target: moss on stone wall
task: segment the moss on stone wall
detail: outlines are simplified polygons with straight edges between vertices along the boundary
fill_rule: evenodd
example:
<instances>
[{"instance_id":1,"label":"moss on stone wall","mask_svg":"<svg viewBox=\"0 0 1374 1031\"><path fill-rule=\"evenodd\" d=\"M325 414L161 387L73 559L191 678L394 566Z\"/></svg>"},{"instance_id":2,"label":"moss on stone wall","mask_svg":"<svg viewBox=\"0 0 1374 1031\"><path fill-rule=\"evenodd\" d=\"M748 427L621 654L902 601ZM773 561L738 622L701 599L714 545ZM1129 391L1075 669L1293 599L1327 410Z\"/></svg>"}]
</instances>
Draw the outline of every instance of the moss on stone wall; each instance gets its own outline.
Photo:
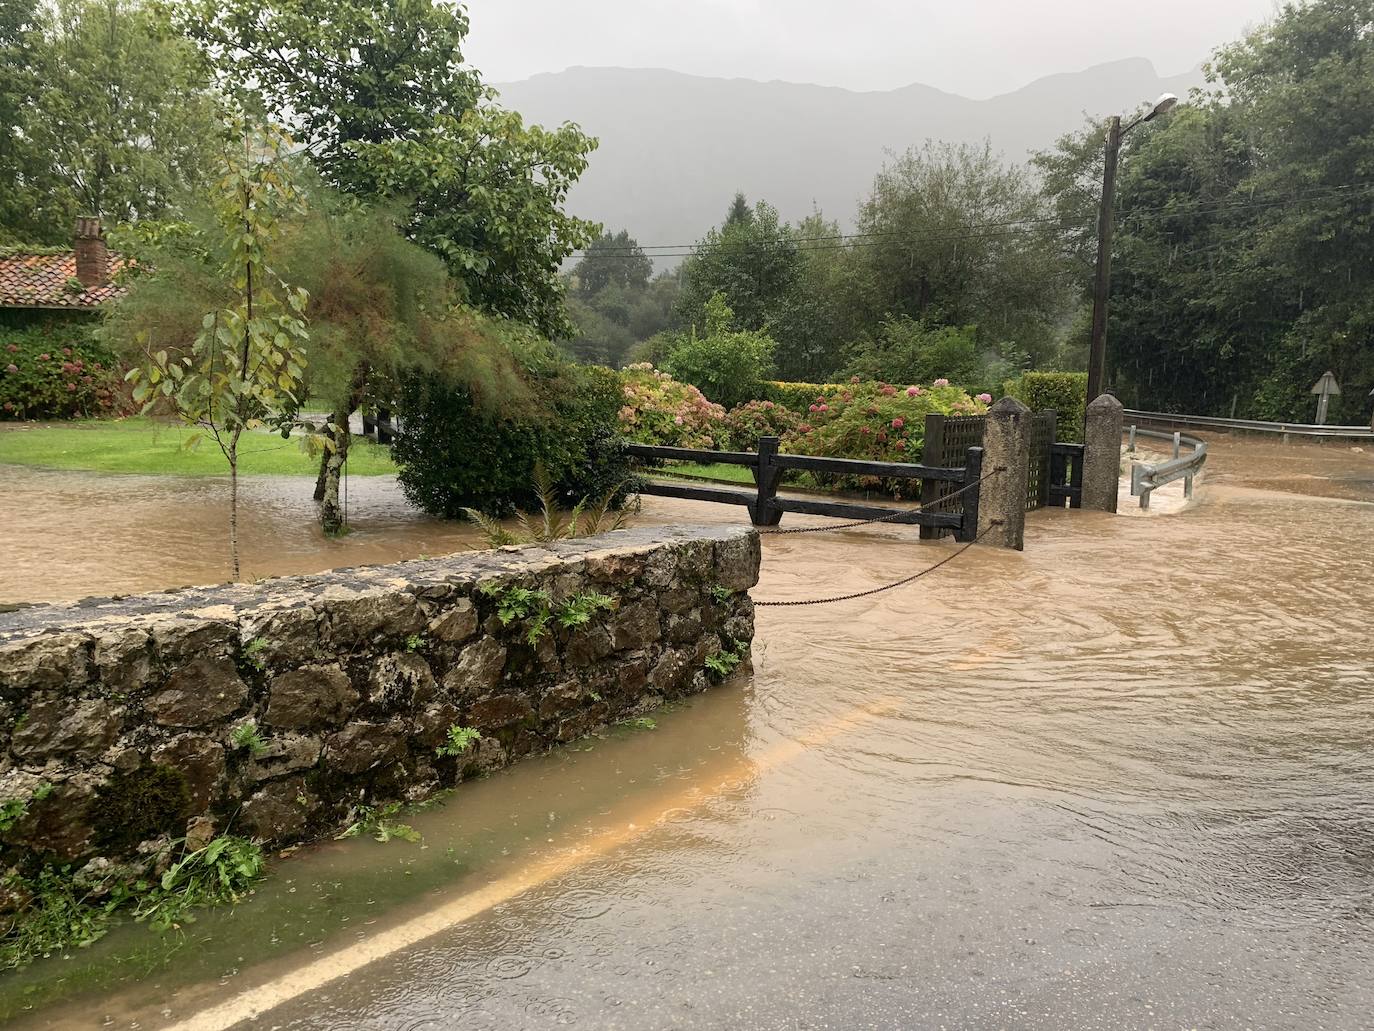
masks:
<instances>
[{"instance_id":1,"label":"moss on stone wall","mask_svg":"<svg viewBox=\"0 0 1374 1031\"><path fill-rule=\"evenodd\" d=\"M128 772L116 771L107 783L97 791L95 830L96 840L101 846L121 850L136 846L143 841L181 832L191 807L191 797L186 775L168 765L148 764Z\"/></svg>"}]
</instances>

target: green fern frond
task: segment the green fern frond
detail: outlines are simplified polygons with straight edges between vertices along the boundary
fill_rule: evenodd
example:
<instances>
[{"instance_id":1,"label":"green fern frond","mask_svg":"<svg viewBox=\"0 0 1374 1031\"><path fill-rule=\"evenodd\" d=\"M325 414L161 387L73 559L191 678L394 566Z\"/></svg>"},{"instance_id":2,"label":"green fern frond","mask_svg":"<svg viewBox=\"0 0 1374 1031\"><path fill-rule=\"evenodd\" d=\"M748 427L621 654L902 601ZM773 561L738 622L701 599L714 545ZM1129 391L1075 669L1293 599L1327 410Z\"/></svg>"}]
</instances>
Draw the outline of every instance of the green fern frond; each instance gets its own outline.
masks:
<instances>
[{"instance_id":1,"label":"green fern frond","mask_svg":"<svg viewBox=\"0 0 1374 1031\"><path fill-rule=\"evenodd\" d=\"M490 547L502 547L521 543L519 539L506 528L497 520L476 509L466 507L462 509L465 516L479 528Z\"/></svg>"}]
</instances>

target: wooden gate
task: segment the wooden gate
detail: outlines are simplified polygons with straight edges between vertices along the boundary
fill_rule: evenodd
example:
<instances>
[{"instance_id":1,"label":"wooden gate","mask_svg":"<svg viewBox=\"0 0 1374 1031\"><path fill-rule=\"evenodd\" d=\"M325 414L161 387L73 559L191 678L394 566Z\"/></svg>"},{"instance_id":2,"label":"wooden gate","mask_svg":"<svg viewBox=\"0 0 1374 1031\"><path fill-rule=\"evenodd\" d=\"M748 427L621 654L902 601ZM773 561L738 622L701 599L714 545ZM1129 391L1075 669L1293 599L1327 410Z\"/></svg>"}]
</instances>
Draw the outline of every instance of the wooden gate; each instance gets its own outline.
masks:
<instances>
[{"instance_id":1,"label":"wooden gate","mask_svg":"<svg viewBox=\"0 0 1374 1031\"><path fill-rule=\"evenodd\" d=\"M1054 468L1053 457L1056 447L1057 412L1046 410L1031 415L1027 485L1026 510L1031 511L1050 505L1055 494L1052 488ZM932 465L947 465L950 459L971 447L982 447L986 423L986 415L950 416L932 413L925 416L925 435L922 460ZM956 488L938 481L923 483L922 504L933 506ZM948 531L935 527L925 527L921 533L923 539L944 536Z\"/></svg>"}]
</instances>

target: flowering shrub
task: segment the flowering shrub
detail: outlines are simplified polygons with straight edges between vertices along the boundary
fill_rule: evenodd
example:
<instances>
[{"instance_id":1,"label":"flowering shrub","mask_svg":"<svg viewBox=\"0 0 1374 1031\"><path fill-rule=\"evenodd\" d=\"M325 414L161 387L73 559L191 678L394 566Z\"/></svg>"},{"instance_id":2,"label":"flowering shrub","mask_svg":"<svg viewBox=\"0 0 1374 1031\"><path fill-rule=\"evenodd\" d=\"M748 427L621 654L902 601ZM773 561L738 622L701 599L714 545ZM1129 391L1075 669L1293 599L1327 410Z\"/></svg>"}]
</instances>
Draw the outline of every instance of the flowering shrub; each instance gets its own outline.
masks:
<instances>
[{"instance_id":1,"label":"flowering shrub","mask_svg":"<svg viewBox=\"0 0 1374 1031\"><path fill-rule=\"evenodd\" d=\"M14 330L0 328L0 419L47 419L105 415L127 410L128 406L115 356L92 340L90 326L79 323L51 323Z\"/></svg>"},{"instance_id":2,"label":"flowering shrub","mask_svg":"<svg viewBox=\"0 0 1374 1031\"><path fill-rule=\"evenodd\" d=\"M781 405L769 400L747 402L729 411L725 421L725 447L730 450L751 451L756 450L758 437L765 435L783 437L797 430L803 422L802 417Z\"/></svg>"},{"instance_id":3,"label":"flowering shrub","mask_svg":"<svg viewBox=\"0 0 1374 1031\"><path fill-rule=\"evenodd\" d=\"M624 400L618 417L622 430L629 439L645 444L694 448L720 448L727 431L724 408L707 400L696 387L678 381L668 374L655 369L646 362L627 367L621 374Z\"/></svg>"},{"instance_id":4,"label":"flowering shrub","mask_svg":"<svg viewBox=\"0 0 1374 1031\"><path fill-rule=\"evenodd\" d=\"M983 414L988 410L986 401L971 396L940 378L930 386L913 385L901 387L881 382L852 383L835 394L819 394L809 406L803 423L785 437L782 450L787 453L888 462L919 462L923 448L925 414L936 413L951 415ZM883 481L875 477L825 477L824 482L850 489L881 489L896 495L913 485L913 481Z\"/></svg>"}]
</instances>

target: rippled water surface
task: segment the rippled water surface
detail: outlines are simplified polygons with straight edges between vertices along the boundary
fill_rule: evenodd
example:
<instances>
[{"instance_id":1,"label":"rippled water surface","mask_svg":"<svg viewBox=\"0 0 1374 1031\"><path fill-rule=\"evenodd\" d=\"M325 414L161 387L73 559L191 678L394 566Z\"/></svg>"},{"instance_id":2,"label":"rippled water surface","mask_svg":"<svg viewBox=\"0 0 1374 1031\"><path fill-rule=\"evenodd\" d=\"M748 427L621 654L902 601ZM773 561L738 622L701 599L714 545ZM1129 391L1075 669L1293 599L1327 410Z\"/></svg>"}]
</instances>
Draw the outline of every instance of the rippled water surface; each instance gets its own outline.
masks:
<instances>
[{"instance_id":1,"label":"rippled water surface","mask_svg":"<svg viewBox=\"0 0 1374 1031\"><path fill-rule=\"evenodd\" d=\"M1129 518L1078 512L1034 513L1023 554L977 548L909 588L838 606L759 609L754 674L659 716L656 731L615 732L458 789L444 804L411 817L425 844L329 843L280 862L250 904L206 915L178 938L127 926L92 948L0 981L0 995L19 1027L227 1027L267 1009L253 1027L426 1029L586 1027L1370 1027L1374 996L1374 456L1343 448L1274 450L1220 439L1195 504L1176 514ZM951 543L918 543L912 529L888 528L766 539L760 600L842 593L893 579L949 554ZM462 542L455 530L400 516L379 500L378 517L393 520L370 546L367 527L338 545L349 562ZM306 511L283 501L281 571L312 567ZM642 520L720 521L736 512L648 499ZM57 546L45 582L40 558L25 558L28 581L71 595ZM152 485L134 519L183 525ZM75 477L20 488L19 519L34 520L23 492L84 490ZM142 547L111 508L94 530ZM206 579L207 565L179 559L171 580ZM111 574L140 585L137 561L123 554ZM99 561L86 558L84 594L97 589ZM2 590L12 598L20 582L6 562Z\"/></svg>"}]
</instances>

